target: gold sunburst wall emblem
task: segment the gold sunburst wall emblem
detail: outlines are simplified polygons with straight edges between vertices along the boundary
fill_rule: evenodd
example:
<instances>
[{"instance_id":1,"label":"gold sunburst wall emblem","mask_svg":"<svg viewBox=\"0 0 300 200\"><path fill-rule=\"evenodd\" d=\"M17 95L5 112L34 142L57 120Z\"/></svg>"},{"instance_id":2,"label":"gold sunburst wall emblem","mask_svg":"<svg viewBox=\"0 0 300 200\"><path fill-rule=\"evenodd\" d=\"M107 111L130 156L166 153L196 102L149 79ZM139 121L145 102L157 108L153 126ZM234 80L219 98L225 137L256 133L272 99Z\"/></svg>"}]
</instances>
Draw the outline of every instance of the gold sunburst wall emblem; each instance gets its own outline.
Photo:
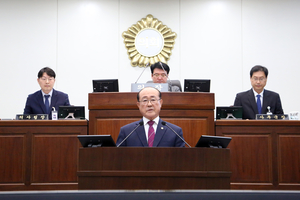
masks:
<instances>
[{"instance_id":1,"label":"gold sunburst wall emblem","mask_svg":"<svg viewBox=\"0 0 300 200\"><path fill-rule=\"evenodd\" d=\"M173 50L175 40L178 35L160 21L149 14L144 18L143 18L135 24L122 33L122 37L124 38L125 47L127 48L127 52L131 61L131 65L135 67L135 66L144 67L148 64L153 64L160 61L166 63L170 59L172 48Z\"/></svg>"}]
</instances>

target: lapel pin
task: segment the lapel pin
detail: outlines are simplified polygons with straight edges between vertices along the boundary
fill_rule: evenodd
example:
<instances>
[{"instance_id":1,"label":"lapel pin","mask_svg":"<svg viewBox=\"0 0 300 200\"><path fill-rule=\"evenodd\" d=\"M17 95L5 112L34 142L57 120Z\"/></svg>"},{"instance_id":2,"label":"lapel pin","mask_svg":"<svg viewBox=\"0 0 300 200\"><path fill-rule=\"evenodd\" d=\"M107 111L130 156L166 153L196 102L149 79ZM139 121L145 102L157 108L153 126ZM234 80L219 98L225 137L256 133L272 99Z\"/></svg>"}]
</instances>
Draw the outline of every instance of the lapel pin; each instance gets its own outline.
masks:
<instances>
[{"instance_id":1,"label":"lapel pin","mask_svg":"<svg viewBox=\"0 0 300 200\"><path fill-rule=\"evenodd\" d=\"M162 131L164 128L165 127L161 127Z\"/></svg>"}]
</instances>

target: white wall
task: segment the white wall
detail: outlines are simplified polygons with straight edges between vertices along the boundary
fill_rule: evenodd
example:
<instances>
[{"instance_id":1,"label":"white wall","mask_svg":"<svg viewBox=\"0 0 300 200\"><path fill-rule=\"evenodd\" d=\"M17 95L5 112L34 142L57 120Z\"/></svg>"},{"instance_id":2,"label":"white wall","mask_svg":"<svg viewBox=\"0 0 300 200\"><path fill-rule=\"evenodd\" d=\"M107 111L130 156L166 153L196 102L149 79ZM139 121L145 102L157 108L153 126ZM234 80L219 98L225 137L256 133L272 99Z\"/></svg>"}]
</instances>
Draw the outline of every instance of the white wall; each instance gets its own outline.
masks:
<instances>
[{"instance_id":1,"label":"white wall","mask_svg":"<svg viewBox=\"0 0 300 200\"><path fill-rule=\"evenodd\" d=\"M168 63L171 68L170 78L182 80L189 78L208 78L212 80L211 92L215 93L215 106L233 105L236 93L250 89L249 71L253 65L260 64L265 66L270 70L266 89L277 91L280 95L285 113L292 111L300 111L298 85L298 76L300 69L296 67L300 60L299 52L300 48L300 14L299 9L300 1L294 0L162 0L145 1L141 0L49 0L45 1L37 0L0 0L0 66L1 70L0 89L0 118L14 118L15 114L22 113L28 95L40 89L36 80L38 71L45 66L51 66L57 73L55 88L69 94L71 105L86 105L86 113L88 118L88 93L92 92L92 79L118 78L120 91L125 92L130 91L130 84L136 80L144 68L132 67L123 42L122 33L142 18L151 14L177 33L177 37L170 61ZM138 82L145 82L150 79L150 70L146 70Z\"/></svg>"}]
</instances>

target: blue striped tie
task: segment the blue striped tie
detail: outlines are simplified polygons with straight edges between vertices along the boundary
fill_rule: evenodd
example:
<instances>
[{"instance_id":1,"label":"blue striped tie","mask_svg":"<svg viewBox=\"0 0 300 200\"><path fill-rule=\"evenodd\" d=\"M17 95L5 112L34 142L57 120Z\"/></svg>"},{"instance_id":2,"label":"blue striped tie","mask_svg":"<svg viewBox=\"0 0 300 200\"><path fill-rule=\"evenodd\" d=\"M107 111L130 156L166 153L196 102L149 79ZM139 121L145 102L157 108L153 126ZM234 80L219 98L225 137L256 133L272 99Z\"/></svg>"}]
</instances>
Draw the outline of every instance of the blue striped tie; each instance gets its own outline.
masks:
<instances>
[{"instance_id":1,"label":"blue striped tie","mask_svg":"<svg viewBox=\"0 0 300 200\"><path fill-rule=\"evenodd\" d=\"M50 109L49 103L49 99L50 95L44 95L45 99L45 102L46 114L49 114L49 107Z\"/></svg>"},{"instance_id":2,"label":"blue striped tie","mask_svg":"<svg viewBox=\"0 0 300 200\"><path fill-rule=\"evenodd\" d=\"M257 104L258 114L261 114L261 100L260 99L261 95L257 95L256 98L257 96Z\"/></svg>"}]
</instances>

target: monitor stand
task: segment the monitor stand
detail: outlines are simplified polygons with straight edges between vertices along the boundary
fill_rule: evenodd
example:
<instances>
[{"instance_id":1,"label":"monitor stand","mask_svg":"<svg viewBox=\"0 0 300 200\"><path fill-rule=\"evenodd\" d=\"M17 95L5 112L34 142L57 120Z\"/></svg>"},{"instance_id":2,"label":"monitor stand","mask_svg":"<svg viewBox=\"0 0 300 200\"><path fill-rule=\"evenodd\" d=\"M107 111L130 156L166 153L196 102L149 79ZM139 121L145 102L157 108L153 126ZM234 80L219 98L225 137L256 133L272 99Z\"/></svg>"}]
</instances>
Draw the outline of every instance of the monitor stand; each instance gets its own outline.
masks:
<instances>
[{"instance_id":1,"label":"monitor stand","mask_svg":"<svg viewBox=\"0 0 300 200\"><path fill-rule=\"evenodd\" d=\"M232 113L227 113L227 115L226 119L236 119L233 115Z\"/></svg>"},{"instance_id":2,"label":"monitor stand","mask_svg":"<svg viewBox=\"0 0 300 200\"><path fill-rule=\"evenodd\" d=\"M75 119L74 114L75 113L69 113L68 116L65 117L65 119L70 119L68 118Z\"/></svg>"},{"instance_id":3,"label":"monitor stand","mask_svg":"<svg viewBox=\"0 0 300 200\"><path fill-rule=\"evenodd\" d=\"M209 144L209 147L212 148L222 148L222 146L218 145L213 145Z\"/></svg>"},{"instance_id":4,"label":"monitor stand","mask_svg":"<svg viewBox=\"0 0 300 200\"><path fill-rule=\"evenodd\" d=\"M87 147L101 147L102 145L102 143L96 144L94 144L90 143L90 145L89 143Z\"/></svg>"}]
</instances>

